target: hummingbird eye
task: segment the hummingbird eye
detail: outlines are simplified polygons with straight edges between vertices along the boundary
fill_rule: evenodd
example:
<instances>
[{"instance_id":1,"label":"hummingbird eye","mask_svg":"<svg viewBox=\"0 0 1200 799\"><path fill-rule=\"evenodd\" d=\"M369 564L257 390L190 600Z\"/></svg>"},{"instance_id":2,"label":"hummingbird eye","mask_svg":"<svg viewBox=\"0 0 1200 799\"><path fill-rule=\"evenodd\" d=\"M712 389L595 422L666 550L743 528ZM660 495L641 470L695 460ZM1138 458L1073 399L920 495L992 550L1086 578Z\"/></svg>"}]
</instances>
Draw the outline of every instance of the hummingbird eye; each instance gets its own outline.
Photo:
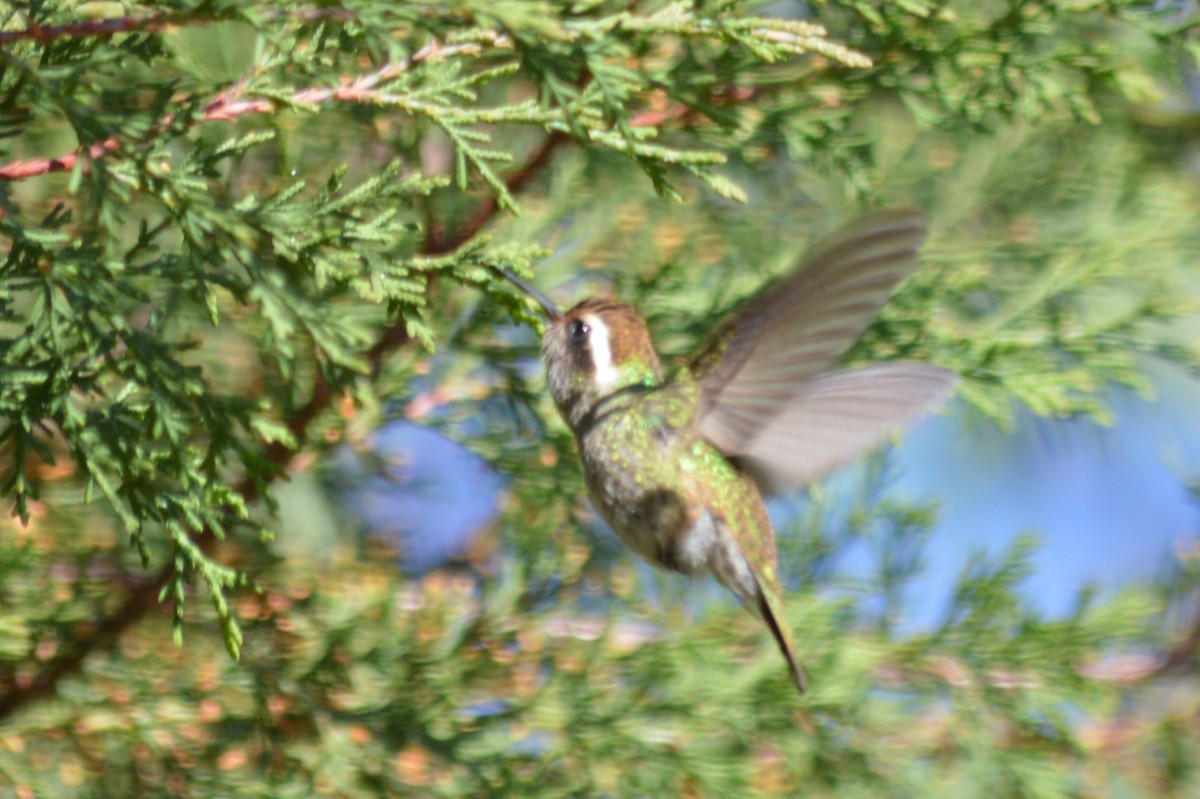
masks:
<instances>
[{"instance_id":1,"label":"hummingbird eye","mask_svg":"<svg viewBox=\"0 0 1200 799\"><path fill-rule=\"evenodd\" d=\"M586 339L591 330L590 326L585 322L579 319L571 321L569 329L570 336L573 342L580 343Z\"/></svg>"}]
</instances>

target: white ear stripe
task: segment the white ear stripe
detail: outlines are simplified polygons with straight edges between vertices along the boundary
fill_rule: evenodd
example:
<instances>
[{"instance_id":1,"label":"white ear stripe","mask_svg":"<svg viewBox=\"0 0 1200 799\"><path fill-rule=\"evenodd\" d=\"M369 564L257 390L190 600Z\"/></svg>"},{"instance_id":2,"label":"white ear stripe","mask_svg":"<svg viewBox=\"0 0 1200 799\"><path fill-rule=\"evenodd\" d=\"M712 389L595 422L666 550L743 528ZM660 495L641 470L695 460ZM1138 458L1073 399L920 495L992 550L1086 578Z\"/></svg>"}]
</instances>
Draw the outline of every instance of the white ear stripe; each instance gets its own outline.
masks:
<instances>
[{"instance_id":1,"label":"white ear stripe","mask_svg":"<svg viewBox=\"0 0 1200 799\"><path fill-rule=\"evenodd\" d=\"M618 373L616 366L613 362L609 330L599 317L594 315L589 315L583 318L592 331L588 341L594 369L594 380L597 387L603 392L617 385Z\"/></svg>"}]
</instances>

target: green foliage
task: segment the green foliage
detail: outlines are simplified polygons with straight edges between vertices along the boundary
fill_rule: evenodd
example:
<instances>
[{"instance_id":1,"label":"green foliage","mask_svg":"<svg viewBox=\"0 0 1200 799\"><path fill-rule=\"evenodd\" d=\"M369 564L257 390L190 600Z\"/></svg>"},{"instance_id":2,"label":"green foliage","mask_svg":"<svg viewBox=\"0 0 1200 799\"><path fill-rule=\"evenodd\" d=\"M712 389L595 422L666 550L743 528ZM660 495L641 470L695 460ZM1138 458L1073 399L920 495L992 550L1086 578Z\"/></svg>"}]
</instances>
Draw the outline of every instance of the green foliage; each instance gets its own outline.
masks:
<instances>
[{"instance_id":1,"label":"green foliage","mask_svg":"<svg viewBox=\"0 0 1200 799\"><path fill-rule=\"evenodd\" d=\"M1197 368L1193 318L1196 186L1183 172L1193 112L1164 116L1185 57L1185 21L1142 2L696 2L350 2L337 6L178 0L149 5L48 0L0 9L0 493L14 517L0 527L0 786L21 796L78 795L962 795L1195 794L1198 779L1185 754L1200 742L1196 694L1163 708L1155 680L1124 686L1104 664L1119 654L1155 647L1196 580L1188 565L1166 593L1132 590L1059 621L1042 620L1016 597L1029 549L971 564L941 629L905 640L892 635L935 512L881 498L874 472L848 519L815 499L781 546L796 588L789 608L815 687L798 700L761 630L723 606L694 619L645 602L629 563L593 538L572 447L536 377L535 312L495 271L510 268L565 299L608 288L641 308L666 352L685 353L724 310L792 262L809 238L867 207L913 204L928 209L933 232L924 263L850 355L853 361L920 358L958 370L972 419L1011 426L1017 402L1044 416L1109 417L1103 390L1113 382L1148 390L1140 359L1154 355ZM430 422L463 439L512 479L494 561L478 575L402 579L378 552L282 560L270 540L296 537L278 519L276 484L290 472L320 471L329 448L369 449L369 430L398 414ZM837 552L857 541L876 553L877 581L847 592L835 569ZM590 616L575 608L602 597L612 615Z\"/></svg>"},{"instance_id":2,"label":"green foliage","mask_svg":"<svg viewBox=\"0 0 1200 799\"><path fill-rule=\"evenodd\" d=\"M238 604L248 632L241 663L230 662L212 636L181 652L160 646L166 625L148 624L129 634L113 657L98 659L88 682L66 689L72 742L66 749L40 732L62 718L47 707L12 720L0 741L26 747L16 756L0 757L3 772L17 784L38 784L51 796L76 791L121 795L202 792L221 795L458 796L739 795L912 795L929 792L973 796L1068 796L1108 768L1094 730L1075 721L1080 714L1100 720L1117 713L1119 692L1078 672L1101 647L1138 638L1156 610L1144 595L1129 594L1056 623L1024 617L1020 636L1013 636L1012 617L992 614L1014 584L1016 552L1006 564L965 574L953 614L966 620L930 636L900 642L859 630L845 604L801 596L789 604L792 618L804 618L805 656L820 679L799 703L770 646L730 608L710 615L685 634L642 621L553 612L532 614L515 602L508 573L482 602L470 577L436 574L413 584L380 567L346 561L320 573L275 572L277 587ZM1194 738L1195 697L1172 718L1130 717L1174 741ZM1149 759L1125 775L1150 782L1162 775ZM106 766L89 790L79 783L99 762ZM1195 789L1195 774L1186 774L1179 795ZM124 680L129 669L154 679Z\"/></svg>"}]
</instances>

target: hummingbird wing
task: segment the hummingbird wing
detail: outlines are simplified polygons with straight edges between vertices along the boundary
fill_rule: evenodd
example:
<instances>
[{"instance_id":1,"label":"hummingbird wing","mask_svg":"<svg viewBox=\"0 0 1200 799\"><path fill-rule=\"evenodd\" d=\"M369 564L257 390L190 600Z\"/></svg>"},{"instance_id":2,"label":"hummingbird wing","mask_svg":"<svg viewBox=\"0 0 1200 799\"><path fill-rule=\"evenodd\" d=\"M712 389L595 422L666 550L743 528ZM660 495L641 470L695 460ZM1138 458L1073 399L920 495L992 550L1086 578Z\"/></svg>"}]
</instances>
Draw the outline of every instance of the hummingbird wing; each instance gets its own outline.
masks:
<instances>
[{"instance_id":1,"label":"hummingbird wing","mask_svg":"<svg viewBox=\"0 0 1200 799\"><path fill-rule=\"evenodd\" d=\"M699 432L728 456L743 456L772 487L797 484L828 470L873 446L890 428L899 426L943 398L953 382L953 374L935 367L899 364L827 374L880 310L898 283L916 268L918 250L926 236L925 216L917 210L896 210L869 215L817 243L797 270L753 297L714 333L689 366L700 386L701 398L696 420ZM810 434L815 444L803 445Z\"/></svg>"},{"instance_id":2,"label":"hummingbird wing","mask_svg":"<svg viewBox=\"0 0 1200 799\"><path fill-rule=\"evenodd\" d=\"M824 374L807 381L798 394L735 452L726 453L738 458L764 489L773 493L793 490L877 446L888 434L944 403L957 379L951 371L927 364L896 362Z\"/></svg>"}]
</instances>

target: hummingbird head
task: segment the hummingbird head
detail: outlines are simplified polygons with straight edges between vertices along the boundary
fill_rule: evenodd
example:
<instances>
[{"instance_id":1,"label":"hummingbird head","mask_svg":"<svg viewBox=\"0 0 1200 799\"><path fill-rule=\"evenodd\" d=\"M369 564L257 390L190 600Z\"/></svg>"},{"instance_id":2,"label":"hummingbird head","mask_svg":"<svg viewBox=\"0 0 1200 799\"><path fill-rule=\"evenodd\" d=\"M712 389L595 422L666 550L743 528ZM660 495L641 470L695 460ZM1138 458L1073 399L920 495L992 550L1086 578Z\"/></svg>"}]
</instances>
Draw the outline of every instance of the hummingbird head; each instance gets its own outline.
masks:
<instances>
[{"instance_id":1,"label":"hummingbird head","mask_svg":"<svg viewBox=\"0 0 1200 799\"><path fill-rule=\"evenodd\" d=\"M644 321L628 305L608 299L592 298L581 302L566 312L552 317L543 337L543 354L546 365L550 391L561 414L573 429L577 429L602 399L620 390L636 386L653 386L661 381L661 367Z\"/></svg>"},{"instance_id":2,"label":"hummingbird head","mask_svg":"<svg viewBox=\"0 0 1200 799\"><path fill-rule=\"evenodd\" d=\"M582 301L564 313L544 294L508 269L496 268L497 272L523 291L540 305L550 319L543 337L543 353L550 391L560 413L573 429L577 430L601 400L621 390L636 386L653 386L661 381L661 366L644 322L630 306L609 299L593 298Z\"/></svg>"}]
</instances>

